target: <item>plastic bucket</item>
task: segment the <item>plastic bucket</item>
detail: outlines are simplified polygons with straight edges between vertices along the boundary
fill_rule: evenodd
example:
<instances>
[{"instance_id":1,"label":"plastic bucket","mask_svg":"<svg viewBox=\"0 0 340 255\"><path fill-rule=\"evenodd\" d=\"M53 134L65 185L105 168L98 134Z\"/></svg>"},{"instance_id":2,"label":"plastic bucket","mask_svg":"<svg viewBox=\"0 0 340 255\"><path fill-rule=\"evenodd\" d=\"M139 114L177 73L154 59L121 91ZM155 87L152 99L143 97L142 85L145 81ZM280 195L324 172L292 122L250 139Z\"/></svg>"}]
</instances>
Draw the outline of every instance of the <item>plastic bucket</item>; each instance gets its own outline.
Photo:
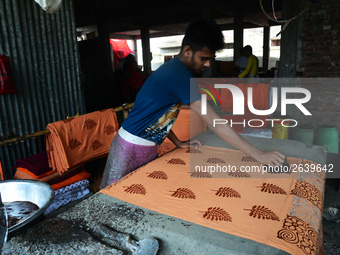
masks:
<instances>
[{"instance_id":1,"label":"plastic bucket","mask_svg":"<svg viewBox=\"0 0 340 255\"><path fill-rule=\"evenodd\" d=\"M301 142L305 144L312 145L314 141L314 129L310 128L300 128L296 127L294 130L294 140L300 141Z\"/></svg>"},{"instance_id":2,"label":"plastic bucket","mask_svg":"<svg viewBox=\"0 0 340 255\"><path fill-rule=\"evenodd\" d=\"M288 127L285 127L288 126L289 125L289 121L284 121L284 122L282 126L282 121L285 119L281 119L278 121L274 121L272 129L272 138L277 139L288 139Z\"/></svg>"},{"instance_id":3,"label":"plastic bucket","mask_svg":"<svg viewBox=\"0 0 340 255\"><path fill-rule=\"evenodd\" d=\"M339 136L337 128L333 126L321 126L323 127L319 127L316 131L314 144L324 146L328 146L328 152L338 154L339 150Z\"/></svg>"}]
</instances>

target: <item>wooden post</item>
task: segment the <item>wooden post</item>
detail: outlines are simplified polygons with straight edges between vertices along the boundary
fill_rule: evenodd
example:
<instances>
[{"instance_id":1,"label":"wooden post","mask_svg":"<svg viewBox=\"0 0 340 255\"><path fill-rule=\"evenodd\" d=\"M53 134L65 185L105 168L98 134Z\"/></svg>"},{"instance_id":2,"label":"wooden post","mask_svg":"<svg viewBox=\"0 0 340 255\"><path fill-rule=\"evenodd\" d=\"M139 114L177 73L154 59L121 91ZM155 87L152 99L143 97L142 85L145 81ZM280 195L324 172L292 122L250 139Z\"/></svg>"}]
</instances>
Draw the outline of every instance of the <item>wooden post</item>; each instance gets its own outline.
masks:
<instances>
[{"instance_id":1,"label":"wooden post","mask_svg":"<svg viewBox=\"0 0 340 255\"><path fill-rule=\"evenodd\" d=\"M267 26L262 29L264 29L263 46L263 60L262 69L263 71L267 71L269 66L269 60L270 42L270 28L271 27Z\"/></svg>"},{"instance_id":2,"label":"wooden post","mask_svg":"<svg viewBox=\"0 0 340 255\"><path fill-rule=\"evenodd\" d=\"M146 76L149 76L151 73L151 59L150 40L150 36L149 29L147 28L142 28L141 31L142 48L143 52L143 69L145 73Z\"/></svg>"},{"instance_id":3,"label":"wooden post","mask_svg":"<svg viewBox=\"0 0 340 255\"><path fill-rule=\"evenodd\" d=\"M243 22L244 18L242 14L240 14L234 17L234 57L234 61L236 61L241 55L239 51L242 46L243 48Z\"/></svg>"}]
</instances>

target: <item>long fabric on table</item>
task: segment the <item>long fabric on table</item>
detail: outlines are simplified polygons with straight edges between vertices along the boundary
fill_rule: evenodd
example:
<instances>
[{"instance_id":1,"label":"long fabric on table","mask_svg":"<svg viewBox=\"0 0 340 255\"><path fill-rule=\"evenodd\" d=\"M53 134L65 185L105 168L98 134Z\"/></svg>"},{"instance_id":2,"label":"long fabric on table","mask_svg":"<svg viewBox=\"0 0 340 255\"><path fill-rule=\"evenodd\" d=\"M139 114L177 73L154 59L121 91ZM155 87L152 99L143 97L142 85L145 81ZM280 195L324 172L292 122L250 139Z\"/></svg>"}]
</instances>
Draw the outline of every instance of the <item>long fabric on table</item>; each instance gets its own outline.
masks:
<instances>
[{"instance_id":1,"label":"long fabric on table","mask_svg":"<svg viewBox=\"0 0 340 255\"><path fill-rule=\"evenodd\" d=\"M94 112L76 117L63 120L48 124L47 128L51 133L47 135L46 146L49 160L49 164L53 169L57 170L59 174L62 174L69 170L75 169L84 163L107 155L109 151L111 142L119 127L117 120L116 113L111 109L102 110Z\"/></svg>"},{"instance_id":2,"label":"long fabric on table","mask_svg":"<svg viewBox=\"0 0 340 255\"><path fill-rule=\"evenodd\" d=\"M322 218L324 187L325 177L324 172L309 173L305 172L273 174L262 175L261 173L242 172L240 167L253 166L257 167L261 165L250 157L239 151L230 149L202 146L197 149L177 149L166 154L129 174L100 192L130 203L155 211L214 229L278 248L295 255L304 254L318 254L322 245ZM234 171L218 173L210 172L203 172L204 168L198 168L205 165L214 166L235 166ZM292 166L296 164L306 166L315 166L314 162L296 158L288 158L288 163Z\"/></svg>"}]
</instances>

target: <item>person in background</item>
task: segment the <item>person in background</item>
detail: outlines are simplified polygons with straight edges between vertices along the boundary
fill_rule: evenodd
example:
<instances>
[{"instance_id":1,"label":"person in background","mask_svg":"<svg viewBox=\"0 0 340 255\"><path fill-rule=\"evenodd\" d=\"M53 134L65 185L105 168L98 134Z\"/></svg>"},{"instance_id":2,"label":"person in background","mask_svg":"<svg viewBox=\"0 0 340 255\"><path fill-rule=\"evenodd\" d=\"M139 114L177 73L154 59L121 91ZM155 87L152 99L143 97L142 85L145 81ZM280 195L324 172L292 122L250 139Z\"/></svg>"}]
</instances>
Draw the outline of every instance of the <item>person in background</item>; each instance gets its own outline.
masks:
<instances>
[{"instance_id":1,"label":"person in background","mask_svg":"<svg viewBox=\"0 0 340 255\"><path fill-rule=\"evenodd\" d=\"M249 45L248 45L243 48L245 57L248 57L248 62L246 67L244 71L237 76L240 78L245 78L243 77L252 78L256 78L258 74L258 64L259 62L257 57L252 54L252 47Z\"/></svg>"},{"instance_id":2,"label":"person in background","mask_svg":"<svg viewBox=\"0 0 340 255\"><path fill-rule=\"evenodd\" d=\"M123 87L123 91L124 97L127 103L130 103L135 101L136 96L138 92L141 88L144 82L144 76L143 76L138 68L138 65L135 59L131 59L126 62L126 64L124 70L122 81Z\"/></svg>"},{"instance_id":3,"label":"person in background","mask_svg":"<svg viewBox=\"0 0 340 255\"><path fill-rule=\"evenodd\" d=\"M239 74L243 72L245 71L243 70L245 70L247 66L249 56L248 58L247 56L246 58L245 53L243 46L239 51L241 55L241 57L237 59L236 64L235 62L236 67L236 71L237 70Z\"/></svg>"},{"instance_id":4,"label":"person in background","mask_svg":"<svg viewBox=\"0 0 340 255\"><path fill-rule=\"evenodd\" d=\"M202 144L197 140L180 141L171 129L178 115L182 105L190 104L190 108L203 119L211 129L227 143L249 155L262 164L279 165L284 161L285 156L276 151L262 152L246 141L232 128L228 124L213 128L213 120L220 118L208 103L207 108L207 115L201 115L202 106L200 90L195 82L190 82L191 78L201 75L204 70L210 66L210 60L214 58L216 52L224 48L224 38L221 30L215 21L199 20L190 24L183 39L180 53L176 57L165 63L154 72L145 82L137 95L134 106L129 115L113 139L102 178L101 189L116 181L141 166L155 159L158 155L158 147L167 136L178 148L198 147Z\"/></svg>"}]
</instances>

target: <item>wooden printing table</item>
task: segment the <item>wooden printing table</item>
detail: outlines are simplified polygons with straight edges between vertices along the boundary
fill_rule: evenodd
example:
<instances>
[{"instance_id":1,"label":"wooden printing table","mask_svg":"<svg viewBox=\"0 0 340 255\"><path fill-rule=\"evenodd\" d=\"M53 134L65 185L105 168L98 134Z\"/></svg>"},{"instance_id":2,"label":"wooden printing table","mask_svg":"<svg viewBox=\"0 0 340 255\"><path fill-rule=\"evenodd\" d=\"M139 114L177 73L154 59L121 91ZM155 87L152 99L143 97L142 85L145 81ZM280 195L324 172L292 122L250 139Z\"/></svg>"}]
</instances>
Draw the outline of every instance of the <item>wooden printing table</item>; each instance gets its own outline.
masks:
<instances>
[{"instance_id":1,"label":"wooden printing table","mask_svg":"<svg viewBox=\"0 0 340 255\"><path fill-rule=\"evenodd\" d=\"M160 240L160 249L158 253L167 255L174 254L251 254L290 254L286 251L250 239L231 234L162 213L144 208L122 200L118 198L104 194L105 189L90 198L82 202L73 208L51 220L46 220L14 238L4 246L13 250L16 245L22 247L23 243L32 247L37 250L43 250L52 254L58 254L52 252L57 242L63 242L58 247L59 254L67 254L73 249L82 247L82 254L91 254L91 249L96 249L97 254L122 254L106 246L94 241L92 237L83 233L84 231L77 228L80 223L85 224L90 228L99 223L104 223L119 231L132 234L133 238L137 240L152 236ZM323 147L315 146L309 147L296 141L289 141L251 137L244 138L262 150L278 150L288 156L306 158L320 164L327 163ZM198 139L202 141L204 145L228 148L229 146L212 134L205 133L199 135ZM62 231L40 231L49 227L54 226L67 225ZM124 184L130 179L127 178L112 188L121 186L125 190L129 187ZM44 232L44 237L41 239L35 235ZM139 169L136 174L148 166L152 162ZM287 245L296 248L297 244L287 243ZM218 226L225 223L218 221L214 225ZM62 241L58 241L58 235L63 235ZM80 237L74 237L77 232ZM141 195L139 200L144 200ZM230 216L237 218L234 214ZM302 250L300 254L305 254Z\"/></svg>"}]
</instances>

